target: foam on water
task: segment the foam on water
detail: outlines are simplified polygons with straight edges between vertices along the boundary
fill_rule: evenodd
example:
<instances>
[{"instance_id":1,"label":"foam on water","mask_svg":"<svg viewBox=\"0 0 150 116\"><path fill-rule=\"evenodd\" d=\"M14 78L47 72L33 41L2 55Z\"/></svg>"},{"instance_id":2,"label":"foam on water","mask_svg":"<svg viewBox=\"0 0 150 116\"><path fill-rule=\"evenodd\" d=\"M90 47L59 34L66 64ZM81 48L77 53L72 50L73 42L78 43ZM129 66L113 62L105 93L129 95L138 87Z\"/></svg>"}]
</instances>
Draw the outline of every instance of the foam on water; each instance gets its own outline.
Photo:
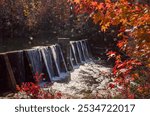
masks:
<instances>
[{"instance_id":1,"label":"foam on water","mask_svg":"<svg viewBox=\"0 0 150 116\"><path fill-rule=\"evenodd\" d=\"M52 87L52 89L59 91L61 91L64 95L64 99L66 94L66 96L70 96L72 98L91 98L96 95L98 92L100 96L101 95L102 99L103 98L109 97L107 96L111 94L117 93L116 90L108 89L107 88L110 80L111 79L104 75L101 75L101 72L105 72L109 74L111 73L111 68L105 67L97 64L93 62L89 62L82 65L77 69L74 70L71 74L70 81L67 83L57 83L56 81Z\"/></svg>"}]
</instances>

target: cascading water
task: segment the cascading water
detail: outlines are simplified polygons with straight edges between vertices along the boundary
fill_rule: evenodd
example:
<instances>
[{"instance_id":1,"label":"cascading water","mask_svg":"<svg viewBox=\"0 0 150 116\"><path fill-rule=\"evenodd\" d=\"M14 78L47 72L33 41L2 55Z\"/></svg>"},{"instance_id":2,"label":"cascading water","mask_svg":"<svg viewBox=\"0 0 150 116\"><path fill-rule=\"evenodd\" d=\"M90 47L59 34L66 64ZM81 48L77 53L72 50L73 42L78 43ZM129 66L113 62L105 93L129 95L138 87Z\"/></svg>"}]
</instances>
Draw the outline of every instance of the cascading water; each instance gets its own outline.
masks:
<instances>
[{"instance_id":1,"label":"cascading water","mask_svg":"<svg viewBox=\"0 0 150 116\"><path fill-rule=\"evenodd\" d=\"M52 78L54 75L54 73L52 65L53 65L52 60L51 54L48 48L49 47L42 47L41 49L40 47L40 51L42 55L43 59L46 69L46 71L50 80L52 80Z\"/></svg>"},{"instance_id":2,"label":"cascading water","mask_svg":"<svg viewBox=\"0 0 150 116\"><path fill-rule=\"evenodd\" d=\"M61 66L59 66L61 71L59 72L68 72L67 68L63 54L61 48L59 44L56 44L56 51L59 51L57 52L59 59L59 61L57 62L61 63L59 65Z\"/></svg>"},{"instance_id":3,"label":"cascading water","mask_svg":"<svg viewBox=\"0 0 150 116\"><path fill-rule=\"evenodd\" d=\"M86 59L87 60L89 60L90 59L89 52L87 47L86 40L82 40L82 46L83 46Z\"/></svg>"},{"instance_id":4,"label":"cascading water","mask_svg":"<svg viewBox=\"0 0 150 116\"><path fill-rule=\"evenodd\" d=\"M77 54L73 43L71 42L70 41L71 46L70 51L72 55L71 60L72 61L74 61L73 65L74 63L74 65L78 65L77 56L76 58L77 55L75 54ZM73 58L73 59L72 60L72 58Z\"/></svg>"},{"instance_id":5,"label":"cascading water","mask_svg":"<svg viewBox=\"0 0 150 116\"><path fill-rule=\"evenodd\" d=\"M75 41L73 42L72 43L72 47L75 52L76 58L78 63L81 64L82 62L80 51L79 49L76 41Z\"/></svg>"},{"instance_id":6,"label":"cascading water","mask_svg":"<svg viewBox=\"0 0 150 116\"><path fill-rule=\"evenodd\" d=\"M28 60L32 69L33 76L35 73L39 73L39 74L43 72L43 63L41 54L38 49L29 49L31 50L27 50L25 51L27 55Z\"/></svg>"},{"instance_id":7,"label":"cascading water","mask_svg":"<svg viewBox=\"0 0 150 116\"><path fill-rule=\"evenodd\" d=\"M60 66L58 64L58 60L56 50L55 45L49 47L51 48L54 60L54 62L55 62L58 73L58 76L60 76Z\"/></svg>"},{"instance_id":8,"label":"cascading water","mask_svg":"<svg viewBox=\"0 0 150 116\"><path fill-rule=\"evenodd\" d=\"M71 49L74 56L74 59L77 65L78 65L79 61L80 61L78 55L79 57L78 52L75 46L76 46L75 42L70 41L72 42L70 42L71 46Z\"/></svg>"},{"instance_id":9,"label":"cascading water","mask_svg":"<svg viewBox=\"0 0 150 116\"><path fill-rule=\"evenodd\" d=\"M42 86L45 82L52 81L50 82L61 81L65 80L69 76L69 72L67 69L66 63L72 65L72 67L73 69L77 67L81 64L86 62L90 60L90 57L89 48L87 44L87 40L83 40L79 41L70 41L70 51L69 55L68 55L70 59L68 60L65 59L67 56L66 54L64 59L64 57L65 52L62 52L61 46L57 44L55 45L42 47L38 47L21 51L17 51L17 53L14 52L10 54L11 53L5 53L8 57L9 58L8 62L9 62L13 71L17 84L19 83L29 81L27 82L36 81L32 78L35 74L36 73L40 74L43 73L45 74L47 78L46 78L40 82L38 83ZM3 55L1 55L0 58L0 71L2 76L5 77L8 75L8 69L7 69L5 60ZM66 62L64 61L68 61L71 63ZM4 81L3 80L1 81L0 79L0 82ZM5 81L8 83L6 79ZM1 86L0 89L1 91Z\"/></svg>"},{"instance_id":10,"label":"cascading water","mask_svg":"<svg viewBox=\"0 0 150 116\"><path fill-rule=\"evenodd\" d=\"M82 61L83 62L85 62L85 56L82 44L82 41L78 41L78 45L80 50Z\"/></svg>"},{"instance_id":11,"label":"cascading water","mask_svg":"<svg viewBox=\"0 0 150 116\"><path fill-rule=\"evenodd\" d=\"M72 68L78 67L78 64L77 59L75 54L74 47L71 47L74 45L70 43L71 44L70 53L70 61Z\"/></svg>"},{"instance_id":12,"label":"cascading water","mask_svg":"<svg viewBox=\"0 0 150 116\"><path fill-rule=\"evenodd\" d=\"M76 63L73 62L74 60L78 63L76 64L80 63L79 64L81 63L88 62L90 58L88 49L86 41L88 40L81 40L79 41L72 41L70 42L71 46L70 53L71 51L70 55L71 54L70 58L71 60L71 64L72 66Z\"/></svg>"},{"instance_id":13,"label":"cascading water","mask_svg":"<svg viewBox=\"0 0 150 116\"><path fill-rule=\"evenodd\" d=\"M31 64L34 73L39 72L39 73L43 71L43 64L42 64L44 61L44 65L46 68L46 72L49 78L52 82L56 81L60 81L64 79L68 73L68 72L64 58L61 48L59 44L58 44L47 47L41 47L31 50L28 51L28 54ZM89 57L88 49L86 41L82 40L84 41L71 41L70 44L71 45L70 52L70 58L72 67L74 68L79 65L78 64L86 62ZM40 65L37 65L38 64Z\"/></svg>"},{"instance_id":14,"label":"cascading water","mask_svg":"<svg viewBox=\"0 0 150 116\"><path fill-rule=\"evenodd\" d=\"M83 56L83 60L86 61L85 49L84 48L83 41L79 41L81 46L81 51Z\"/></svg>"},{"instance_id":15,"label":"cascading water","mask_svg":"<svg viewBox=\"0 0 150 116\"><path fill-rule=\"evenodd\" d=\"M76 44L79 55L81 63L84 63L85 60L84 59L82 49L81 45L79 41L76 41Z\"/></svg>"},{"instance_id":16,"label":"cascading water","mask_svg":"<svg viewBox=\"0 0 150 116\"><path fill-rule=\"evenodd\" d=\"M50 46L50 47L52 51L53 56L55 64L56 64L56 66L59 76L59 78L55 78L56 82L57 80L60 81L64 79L65 79L68 74L68 72L64 58L60 47L57 43L56 45Z\"/></svg>"},{"instance_id":17,"label":"cascading water","mask_svg":"<svg viewBox=\"0 0 150 116\"><path fill-rule=\"evenodd\" d=\"M29 74L30 72L29 71L33 72L32 73L32 75L28 74L26 78L27 78L27 81L35 81L35 79L33 77L37 72L39 75L43 73L45 73L44 67L45 68L44 66L42 54L41 54L39 49L37 48L33 48L35 49L25 50L25 54L26 54L29 65L30 70L29 68L28 71ZM50 81L48 80L50 79L44 78L40 80L39 84L42 86L43 86L46 81Z\"/></svg>"}]
</instances>

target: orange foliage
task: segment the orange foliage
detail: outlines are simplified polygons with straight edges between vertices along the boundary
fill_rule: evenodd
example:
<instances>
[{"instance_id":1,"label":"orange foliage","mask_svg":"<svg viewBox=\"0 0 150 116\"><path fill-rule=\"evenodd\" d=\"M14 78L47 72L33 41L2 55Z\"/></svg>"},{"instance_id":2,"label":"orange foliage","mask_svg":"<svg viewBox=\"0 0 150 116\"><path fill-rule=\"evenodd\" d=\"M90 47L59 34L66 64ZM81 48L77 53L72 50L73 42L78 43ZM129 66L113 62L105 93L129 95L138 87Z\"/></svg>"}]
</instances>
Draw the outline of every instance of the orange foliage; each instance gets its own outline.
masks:
<instances>
[{"instance_id":1,"label":"orange foliage","mask_svg":"<svg viewBox=\"0 0 150 116\"><path fill-rule=\"evenodd\" d=\"M78 9L79 12L84 11L85 13L89 13L89 15L93 20L94 23L100 25L102 31L105 32L111 27L109 26L120 26L120 28L118 36L119 39L117 45L120 49L121 50L125 52L125 53L131 58L124 61L122 61L121 56L112 51L111 51L106 55L109 55L109 58L112 57L116 59L116 63L114 69L113 67L113 72L116 78L117 77L114 82L117 82L124 87L125 93L127 98L132 98L137 97L138 99L137 95L139 95L142 99L144 96L149 96L150 90L149 92L150 86L148 80L150 80L150 26L150 7L146 4L141 4L133 2L133 0L115 0L117 1L113 2L110 0L102 0L104 1L96 0L80 0L76 5ZM133 88L135 89L132 88L133 84L132 86L131 80L138 84L139 85ZM133 94L138 93L135 95ZM75 0L71 1L72 2Z\"/></svg>"},{"instance_id":2,"label":"orange foliage","mask_svg":"<svg viewBox=\"0 0 150 116\"><path fill-rule=\"evenodd\" d=\"M150 54L150 8L148 5L144 5L136 3L134 3L128 2L132 0L118 0L115 2L111 2L111 0L104 0L104 2L99 2L99 0L73 0L76 2L78 10L83 11L81 10L93 15L90 15L94 22L95 23L100 25L101 26L101 30L105 32L111 25L121 25L120 29L123 30L117 35L123 38L123 42L119 41L118 46L119 47L125 51L126 51L127 55L136 59L142 62L150 68L150 58L149 60ZM124 33L128 33L128 37L125 36ZM131 53L132 50L132 55Z\"/></svg>"}]
</instances>

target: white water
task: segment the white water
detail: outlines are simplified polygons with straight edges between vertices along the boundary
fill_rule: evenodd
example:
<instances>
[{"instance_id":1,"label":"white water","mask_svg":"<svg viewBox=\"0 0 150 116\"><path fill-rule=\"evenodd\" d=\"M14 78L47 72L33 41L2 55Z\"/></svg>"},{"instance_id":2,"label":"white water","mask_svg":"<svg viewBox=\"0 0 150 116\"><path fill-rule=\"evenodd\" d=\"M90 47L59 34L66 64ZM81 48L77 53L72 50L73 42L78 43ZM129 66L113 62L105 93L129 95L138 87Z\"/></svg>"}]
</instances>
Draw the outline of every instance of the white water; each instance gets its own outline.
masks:
<instances>
[{"instance_id":1,"label":"white water","mask_svg":"<svg viewBox=\"0 0 150 116\"><path fill-rule=\"evenodd\" d=\"M88 61L90 57L89 58L89 53L87 47L87 46L84 40L83 39L82 44L84 51L86 60Z\"/></svg>"},{"instance_id":2,"label":"white water","mask_svg":"<svg viewBox=\"0 0 150 116\"><path fill-rule=\"evenodd\" d=\"M60 60L63 62L64 67L64 71L67 72L68 72L67 68L63 54L61 48L59 44L56 44L56 48L57 47L59 51L58 51L60 54L61 55L59 59ZM59 65L61 65L60 63ZM57 51L56 50L56 52L57 52ZM59 57L59 56L58 55L58 57Z\"/></svg>"},{"instance_id":3,"label":"white water","mask_svg":"<svg viewBox=\"0 0 150 116\"><path fill-rule=\"evenodd\" d=\"M48 47L43 47L41 48L40 49L40 50L42 54L44 63L48 74L48 76L50 79L51 81L52 79L52 75L53 77L52 71L53 67L52 66L52 60L51 55L49 51Z\"/></svg>"},{"instance_id":4,"label":"white water","mask_svg":"<svg viewBox=\"0 0 150 116\"><path fill-rule=\"evenodd\" d=\"M101 72L105 72L108 74L112 73L111 72L111 69L94 63L95 62L89 62L82 65L77 69L74 70L71 74L71 80L67 83L59 83L55 82L51 89L62 92L63 96L63 98L95 98L95 97L97 94L99 98L106 98L110 95L113 96L117 93L115 89L109 89L107 88L110 80L106 75L101 74Z\"/></svg>"},{"instance_id":5,"label":"white water","mask_svg":"<svg viewBox=\"0 0 150 116\"><path fill-rule=\"evenodd\" d=\"M70 51L70 57L71 63L73 68L76 68L74 67L79 65L77 59L77 54L76 53L74 44L71 42L70 41L71 46ZM73 63L74 60L75 63Z\"/></svg>"},{"instance_id":6,"label":"white water","mask_svg":"<svg viewBox=\"0 0 150 116\"><path fill-rule=\"evenodd\" d=\"M72 50L73 50L73 55L74 53L76 62L80 63L78 64L88 62L90 58L89 53L86 42L86 40L82 40L80 41L72 41L70 42Z\"/></svg>"},{"instance_id":7,"label":"white water","mask_svg":"<svg viewBox=\"0 0 150 116\"><path fill-rule=\"evenodd\" d=\"M55 64L56 64L57 72L58 70L58 74L60 77L60 69L58 65L58 59L57 61L58 57L57 59L56 47L57 46L54 45L50 46L50 47L52 51L53 56Z\"/></svg>"},{"instance_id":8,"label":"white water","mask_svg":"<svg viewBox=\"0 0 150 116\"><path fill-rule=\"evenodd\" d=\"M56 67L56 68L58 72L58 77L54 77L53 80L54 81L60 81L66 78L67 78L68 74L68 72L64 58L64 57L61 50L59 45L54 45L50 46L50 47L52 51L52 53Z\"/></svg>"},{"instance_id":9,"label":"white water","mask_svg":"<svg viewBox=\"0 0 150 116\"><path fill-rule=\"evenodd\" d=\"M43 70L42 63L42 57L38 49L29 49L31 50L26 50L26 51L28 58L29 62L31 63L33 75L37 72L40 74L40 72L41 74Z\"/></svg>"},{"instance_id":10,"label":"white water","mask_svg":"<svg viewBox=\"0 0 150 116\"><path fill-rule=\"evenodd\" d=\"M76 44L78 55L79 53L79 58L81 63L83 63L81 53L81 51L79 47L79 42L78 41L74 42L76 43L75 46Z\"/></svg>"},{"instance_id":11,"label":"white water","mask_svg":"<svg viewBox=\"0 0 150 116\"><path fill-rule=\"evenodd\" d=\"M86 55L85 57L86 51L84 49L83 41L79 41L81 46L83 57L84 61L86 61Z\"/></svg>"},{"instance_id":12,"label":"white water","mask_svg":"<svg viewBox=\"0 0 150 116\"><path fill-rule=\"evenodd\" d=\"M56 81L60 81L68 77L69 73L67 69L67 67L65 61L60 45L56 44L49 47L48 46L42 47L37 47L27 52L30 60L31 62L31 66L33 67L33 71L34 73L38 72L39 74L42 73L43 69L43 64L45 65L47 74L48 74L49 79L53 82ZM70 59L72 67L74 68L78 67L80 63L84 64L82 63L88 62L89 56L88 50L87 46L86 41L72 41L70 42L71 46L70 51Z\"/></svg>"}]
</instances>

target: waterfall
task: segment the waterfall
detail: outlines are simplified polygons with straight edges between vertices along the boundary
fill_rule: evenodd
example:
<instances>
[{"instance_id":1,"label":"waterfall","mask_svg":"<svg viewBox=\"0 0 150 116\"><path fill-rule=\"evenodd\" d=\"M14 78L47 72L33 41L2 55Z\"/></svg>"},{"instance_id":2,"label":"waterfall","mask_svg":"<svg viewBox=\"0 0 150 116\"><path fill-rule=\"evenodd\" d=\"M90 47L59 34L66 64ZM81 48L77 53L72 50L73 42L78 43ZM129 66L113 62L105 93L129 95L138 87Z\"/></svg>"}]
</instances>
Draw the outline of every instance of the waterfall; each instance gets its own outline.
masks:
<instances>
[{"instance_id":1,"label":"waterfall","mask_svg":"<svg viewBox=\"0 0 150 116\"><path fill-rule=\"evenodd\" d=\"M79 41L81 46L83 58L85 62L87 59L86 58L86 54L85 49L83 43L83 41Z\"/></svg>"},{"instance_id":2,"label":"waterfall","mask_svg":"<svg viewBox=\"0 0 150 116\"><path fill-rule=\"evenodd\" d=\"M82 60L82 62L85 62L85 56L82 44L82 41L78 41L78 45L79 47Z\"/></svg>"},{"instance_id":3,"label":"waterfall","mask_svg":"<svg viewBox=\"0 0 150 116\"><path fill-rule=\"evenodd\" d=\"M64 79L65 79L66 75L68 75L68 72L64 57L60 46L59 44L55 44L57 45L52 45L48 47L49 46L43 47L35 48L31 50L27 50L29 51L27 53L30 60L31 65L34 73L38 72L41 73L42 73L43 69L43 63L46 69L45 73L46 72L49 78L52 82L56 81L60 81ZM70 44L70 63L71 61L70 65L74 68L80 66L77 64L81 64L87 62L90 57L89 54L88 46L87 45L86 40L83 40L79 41L71 41Z\"/></svg>"},{"instance_id":4,"label":"waterfall","mask_svg":"<svg viewBox=\"0 0 150 116\"><path fill-rule=\"evenodd\" d=\"M60 65L59 63L61 71L59 72L68 72L67 68L63 54L61 48L59 44L56 44L56 51L59 55L58 55L60 63ZM58 51L59 52L57 52L57 51Z\"/></svg>"},{"instance_id":5,"label":"waterfall","mask_svg":"<svg viewBox=\"0 0 150 116\"><path fill-rule=\"evenodd\" d=\"M57 81L61 81L65 80L69 76L68 66L71 66L73 70L75 68L76 68L81 64L82 64L91 60L90 57L91 56L89 47L87 41L88 40L82 40L78 41L70 41L70 45L66 44L66 45L71 47L65 48L65 46L63 46L63 53L61 47L59 44L48 46L43 46L35 47L31 49L17 51L4 53L4 54L8 56L7 64L8 63L11 65L12 71L13 74L18 85L19 84L26 81L30 82L34 82L33 76L37 73L39 74L44 73L47 78L44 79L39 82L40 86L42 86L45 82L49 82L49 81L53 82ZM7 77L8 75L8 70L6 66L5 58L4 57L2 53L0 56L0 72L2 77ZM6 78L1 78L0 81L1 85L3 81L7 81L3 84L7 84L9 80L5 79ZM0 91L3 86L4 85L0 86ZM69 49L66 52L65 50ZM67 62L67 66L66 66L66 64ZM69 51L70 53L67 52ZM65 59L64 57L65 55Z\"/></svg>"},{"instance_id":6,"label":"waterfall","mask_svg":"<svg viewBox=\"0 0 150 116\"><path fill-rule=\"evenodd\" d=\"M70 60L72 57L74 61L75 60L77 63L81 64L80 63L88 62L90 58L89 54L89 50L87 44L87 40L82 40L78 41L72 41L70 42L71 46L71 50L70 51L71 53ZM71 66L72 65L73 65L76 63L73 64L73 60Z\"/></svg>"},{"instance_id":7,"label":"waterfall","mask_svg":"<svg viewBox=\"0 0 150 116\"><path fill-rule=\"evenodd\" d=\"M83 46L86 59L87 60L91 59L90 58L88 48L86 42L86 40L82 40L82 46Z\"/></svg>"},{"instance_id":8,"label":"waterfall","mask_svg":"<svg viewBox=\"0 0 150 116\"><path fill-rule=\"evenodd\" d=\"M59 77L53 79L56 81L60 81L64 79L65 79L66 75L68 75L68 71L66 65L63 54L62 53L60 46L58 44L50 46L50 48L51 48L54 60L54 62L55 62Z\"/></svg>"},{"instance_id":9,"label":"waterfall","mask_svg":"<svg viewBox=\"0 0 150 116\"><path fill-rule=\"evenodd\" d=\"M33 49L25 50L25 54L27 58L27 61L29 64L28 63L29 67L26 67L27 73L26 71L27 76L26 74L27 77L26 78L27 80L25 81L34 81L36 80L32 77L37 73L39 74L43 73L44 69L44 65L43 61L42 56L38 48ZM42 78L44 79L40 80L39 84L41 85L39 86L43 86L44 84L44 82L48 81L47 78ZM30 70L32 73L32 75L30 75Z\"/></svg>"},{"instance_id":10,"label":"waterfall","mask_svg":"<svg viewBox=\"0 0 150 116\"><path fill-rule=\"evenodd\" d=\"M51 55L50 51L48 47L44 47L40 48L41 53L43 58L44 64L46 68L46 72L50 80L52 80L52 79L55 75L53 68L54 67L56 66L53 65L52 58L52 53Z\"/></svg>"},{"instance_id":11,"label":"waterfall","mask_svg":"<svg viewBox=\"0 0 150 116\"><path fill-rule=\"evenodd\" d=\"M76 66L78 66L78 65L75 54L74 53L72 48L70 48L70 61L73 68Z\"/></svg>"},{"instance_id":12,"label":"waterfall","mask_svg":"<svg viewBox=\"0 0 150 116\"><path fill-rule=\"evenodd\" d=\"M73 45L76 45L72 42L69 43L71 44L70 51L70 61L73 68L78 67L77 55L77 51L75 50L75 46Z\"/></svg>"},{"instance_id":13,"label":"waterfall","mask_svg":"<svg viewBox=\"0 0 150 116\"><path fill-rule=\"evenodd\" d=\"M31 50L26 50L26 53L28 57L27 57L29 62L32 69L32 71L33 75L38 72L39 74L42 73L43 69L43 66L42 57L38 49L29 49Z\"/></svg>"},{"instance_id":14,"label":"waterfall","mask_svg":"<svg viewBox=\"0 0 150 116\"><path fill-rule=\"evenodd\" d=\"M79 45L79 42L78 41L74 42L76 43L75 46L77 50L79 56L80 62L81 63L82 63L82 59L81 52Z\"/></svg>"},{"instance_id":15,"label":"waterfall","mask_svg":"<svg viewBox=\"0 0 150 116\"><path fill-rule=\"evenodd\" d=\"M73 51L75 61L78 65L77 55L78 57L77 53L78 55L77 48L76 50L75 45L76 47L75 42L70 42L72 51Z\"/></svg>"},{"instance_id":16,"label":"waterfall","mask_svg":"<svg viewBox=\"0 0 150 116\"><path fill-rule=\"evenodd\" d=\"M55 45L49 47L51 48L54 59L54 63L55 62L58 73L59 77L60 75L60 66L58 65L59 63L57 62L59 62L56 51Z\"/></svg>"},{"instance_id":17,"label":"waterfall","mask_svg":"<svg viewBox=\"0 0 150 116\"><path fill-rule=\"evenodd\" d=\"M83 54L82 47L80 43L80 41L76 41L77 51L78 49L79 56L81 63L84 63L85 60Z\"/></svg>"},{"instance_id":18,"label":"waterfall","mask_svg":"<svg viewBox=\"0 0 150 116\"><path fill-rule=\"evenodd\" d=\"M72 41L70 42L71 44L71 48L72 48L74 53L76 57L77 63L79 63L80 64L82 60L81 59L81 54L79 53L79 49L77 45L76 41Z\"/></svg>"},{"instance_id":19,"label":"waterfall","mask_svg":"<svg viewBox=\"0 0 150 116\"><path fill-rule=\"evenodd\" d=\"M90 48L88 44L87 40L84 40L85 45L86 49L86 52L89 59L90 59L90 52L91 54Z\"/></svg>"}]
</instances>

